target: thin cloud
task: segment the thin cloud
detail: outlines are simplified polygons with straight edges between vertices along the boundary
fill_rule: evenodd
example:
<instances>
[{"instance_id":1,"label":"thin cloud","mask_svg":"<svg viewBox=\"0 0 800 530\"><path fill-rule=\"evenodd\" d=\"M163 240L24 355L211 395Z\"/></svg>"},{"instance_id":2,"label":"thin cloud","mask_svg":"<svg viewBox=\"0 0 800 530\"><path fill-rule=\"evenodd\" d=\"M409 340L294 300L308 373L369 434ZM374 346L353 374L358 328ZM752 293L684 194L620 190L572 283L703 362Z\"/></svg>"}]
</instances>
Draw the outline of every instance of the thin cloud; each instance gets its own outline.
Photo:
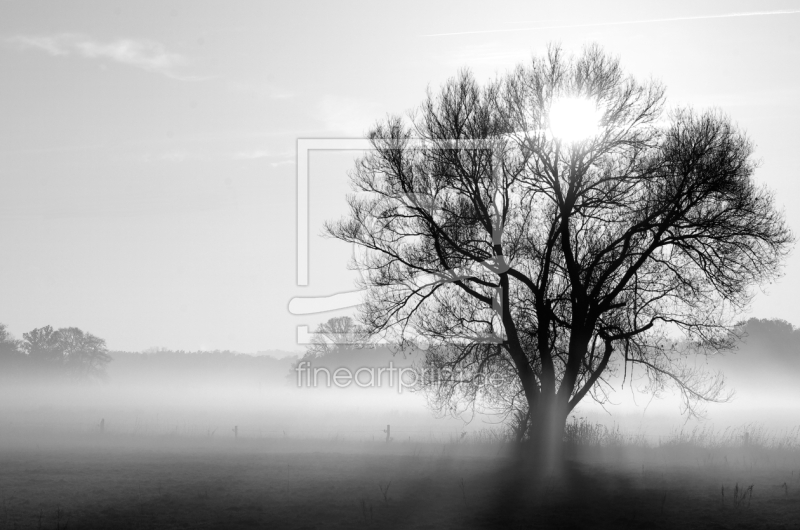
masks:
<instances>
[{"instance_id":1,"label":"thin cloud","mask_svg":"<svg viewBox=\"0 0 800 530\"><path fill-rule=\"evenodd\" d=\"M232 155L233 160L252 160L256 159L274 157L275 155L267 151L261 150L255 150L253 151L239 152Z\"/></svg>"},{"instance_id":2,"label":"thin cloud","mask_svg":"<svg viewBox=\"0 0 800 530\"><path fill-rule=\"evenodd\" d=\"M513 28L456 32L429 34L422 36L429 37L454 36L465 35L498 33L521 32L534 30L578 28L651 23L731 18L758 16L765 16L799 14L800 10L778 10L776 11L764 11L731 13L721 14L649 19L589 23L577 24L554 25L538 26L522 28Z\"/></svg>"},{"instance_id":3,"label":"thin cloud","mask_svg":"<svg viewBox=\"0 0 800 530\"><path fill-rule=\"evenodd\" d=\"M267 159L277 160L270 163L271 166L282 165L288 162L294 162L293 152L274 152L258 149L231 153L219 152L213 153L205 149L203 150L179 150L167 151L156 155L149 153L144 155L142 159L146 162L158 161L177 162L210 161L247 161Z\"/></svg>"},{"instance_id":4,"label":"thin cloud","mask_svg":"<svg viewBox=\"0 0 800 530\"><path fill-rule=\"evenodd\" d=\"M283 89L272 83L266 82L249 82L233 81L228 83L228 87L230 91L272 99L289 99L294 97L294 94Z\"/></svg>"},{"instance_id":5,"label":"thin cloud","mask_svg":"<svg viewBox=\"0 0 800 530\"><path fill-rule=\"evenodd\" d=\"M276 162L271 162L271 166L285 164L287 159L290 163L294 161L293 157L295 153L291 151L274 152L261 149L254 149L256 150L242 151L235 153L230 157L234 160L253 160L269 158L270 159L280 159Z\"/></svg>"},{"instance_id":6,"label":"thin cloud","mask_svg":"<svg viewBox=\"0 0 800 530\"><path fill-rule=\"evenodd\" d=\"M49 36L16 36L8 40L24 49L37 49L55 56L77 55L90 59L106 59L132 66L148 71L162 74L174 79L185 80L198 80L202 78L179 75L175 72L176 68L186 63L185 58L179 54L169 51L160 43L154 41L137 39L120 39L109 42L99 42L85 35L68 33Z\"/></svg>"},{"instance_id":7,"label":"thin cloud","mask_svg":"<svg viewBox=\"0 0 800 530\"><path fill-rule=\"evenodd\" d=\"M189 155L184 152L177 151L173 152L163 153L160 157L161 161L162 160L173 162L181 162L186 161Z\"/></svg>"}]
</instances>

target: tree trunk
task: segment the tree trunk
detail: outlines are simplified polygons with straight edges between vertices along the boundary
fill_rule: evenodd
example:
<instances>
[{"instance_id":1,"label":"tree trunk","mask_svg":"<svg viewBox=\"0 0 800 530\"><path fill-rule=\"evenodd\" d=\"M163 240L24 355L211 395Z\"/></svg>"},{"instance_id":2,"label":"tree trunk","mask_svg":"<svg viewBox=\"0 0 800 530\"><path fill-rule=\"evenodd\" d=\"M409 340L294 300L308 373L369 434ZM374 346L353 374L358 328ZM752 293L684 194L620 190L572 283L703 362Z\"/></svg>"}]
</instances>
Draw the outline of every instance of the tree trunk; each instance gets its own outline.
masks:
<instances>
[{"instance_id":1,"label":"tree trunk","mask_svg":"<svg viewBox=\"0 0 800 530\"><path fill-rule=\"evenodd\" d=\"M525 451L536 472L547 475L559 472L563 463L563 441L568 413L566 404L559 403L555 395L545 400L540 401L537 408L532 410L529 429L529 450Z\"/></svg>"}]
</instances>

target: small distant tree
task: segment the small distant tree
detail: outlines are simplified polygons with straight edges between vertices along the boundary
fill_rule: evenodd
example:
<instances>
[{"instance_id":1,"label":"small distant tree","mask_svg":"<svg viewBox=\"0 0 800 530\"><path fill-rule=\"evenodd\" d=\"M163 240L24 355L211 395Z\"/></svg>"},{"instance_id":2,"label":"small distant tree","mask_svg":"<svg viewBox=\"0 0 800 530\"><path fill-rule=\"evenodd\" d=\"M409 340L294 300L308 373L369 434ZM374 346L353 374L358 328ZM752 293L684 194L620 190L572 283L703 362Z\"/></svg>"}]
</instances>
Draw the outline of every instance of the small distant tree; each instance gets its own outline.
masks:
<instances>
[{"instance_id":1,"label":"small distant tree","mask_svg":"<svg viewBox=\"0 0 800 530\"><path fill-rule=\"evenodd\" d=\"M369 334L351 316L343 316L331 318L317 327L312 339L311 344L307 345L305 359L319 357L337 350L360 347L365 347L369 342Z\"/></svg>"},{"instance_id":2,"label":"small distant tree","mask_svg":"<svg viewBox=\"0 0 800 530\"><path fill-rule=\"evenodd\" d=\"M104 377L106 365L112 360L104 340L89 333L84 332L76 327L58 329L58 343L62 352L65 371L72 376L83 379L94 377Z\"/></svg>"},{"instance_id":3,"label":"small distant tree","mask_svg":"<svg viewBox=\"0 0 800 530\"><path fill-rule=\"evenodd\" d=\"M368 132L373 148L358 161L350 177L356 194L348 197L349 215L327 226L328 234L362 249L354 260L368 294L360 316L368 333L396 331L401 340L421 334L431 340L426 359L433 370L452 369L453 377L439 378L429 387L443 405L494 399L518 418L538 455L552 455L562 440L568 414L588 395L603 401L606 377L616 369L641 368L649 378L654 392L674 383L690 413L697 402L724 399L721 378L708 378L683 360L690 354L721 351L731 345L732 319L748 305L753 286L775 279L793 238L769 191L754 181L753 143L723 114L685 109L664 113L664 88L655 81L641 82L623 73L618 60L592 45L577 57L568 57L558 48L482 86L465 70L427 97L410 118L388 117ZM563 113L567 103L598 115L598 126L591 134L570 138L556 131L555 108ZM507 384L486 390L485 376L510 373Z\"/></svg>"},{"instance_id":4,"label":"small distant tree","mask_svg":"<svg viewBox=\"0 0 800 530\"><path fill-rule=\"evenodd\" d=\"M21 347L21 343L17 340L8 332L6 324L0 324L0 375L5 375L13 373L22 368L26 359Z\"/></svg>"},{"instance_id":5,"label":"small distant tree","mask_svg":"<svg viewBox=\"0 0 800 530\"><path fill-rule=\"evenodd\" d=\"M85 379L104 376L106 366L112 359L109 354L104 340L91 334L74 327L55 330L50 326L45 326L23 334L22 348L37 371L44 372L66 374L77 379Z\"/></svg>"},{"instance_id":6,"label":"small distant tree","mask_svg":"<svg viewBox=\"0 0 800 530\"><path fill-rule=\"evenodd\" d=\"M34 329L29 332L23 334L23 348L31 363L40 370L44 370L48 369L53 370L60 369L63 362L63 352L60 350L58 332L48 325L43 327Z\"/></svg>"}]
</instances>

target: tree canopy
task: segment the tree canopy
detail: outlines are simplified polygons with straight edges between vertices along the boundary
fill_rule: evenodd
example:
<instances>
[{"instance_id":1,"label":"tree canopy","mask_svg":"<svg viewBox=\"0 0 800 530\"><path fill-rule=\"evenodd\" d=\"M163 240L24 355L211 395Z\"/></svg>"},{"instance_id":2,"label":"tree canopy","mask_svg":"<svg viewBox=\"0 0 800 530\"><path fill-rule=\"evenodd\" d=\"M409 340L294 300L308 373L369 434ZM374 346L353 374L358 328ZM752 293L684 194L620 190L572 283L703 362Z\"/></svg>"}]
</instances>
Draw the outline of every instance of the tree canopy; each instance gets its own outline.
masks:
<instances>
[{"instance_id":1,"label":"tree canopy","mask_svg":"<svg viewBox=\"0 0 800 530\"><path fill-rule=\"evenodd\" d=\"M508 413L521 412L530 436L558 436L570 411L588 394L603 400L604 378L614 370L640 368L649 376L653 391L675 383L690 413L696 401L722 398L721 378L709 379L682 361L688 354L722 350L731 345L733 319L748 305L755 286L774 280L793 239L769 191L754 181L753 143L722 112L684 108L667 111L664 86L654 80L640 81L624 73L618 60L592 45L573 58L557 47L482 85L465 69L427 97L409 117L391 116L379 122L368 132L373 148L360 158L350 176L355 193L348 197L349 215L327 225L327 234L360 248L351 265L362 272L361 286L368 291L359 316L369 333L395 333L401 340L421 333L431 341L426 364L439 375L430 384L441 406L482 401ZM590 103L598 117L596 130L579 139L556 136L551 109L566 99ZM491 388L481 383L489 372L511 375L510 383Z\"/></svg>"},{"instance_id":2,"label":"tree canopy","mask_svg":"<svg viewBox=\"0 0 800 530\"><path fill-rule=\"evenodd\" d=\"M8 374L55 375L65 375L77 379L86 379L104 377L106 366L111 360L104 340L75 327L63 328L56 330L48 325L23 334L23 341L13 339L4 325L0 324L0 363L5 366Z\"/></svg>"}]
</instances>

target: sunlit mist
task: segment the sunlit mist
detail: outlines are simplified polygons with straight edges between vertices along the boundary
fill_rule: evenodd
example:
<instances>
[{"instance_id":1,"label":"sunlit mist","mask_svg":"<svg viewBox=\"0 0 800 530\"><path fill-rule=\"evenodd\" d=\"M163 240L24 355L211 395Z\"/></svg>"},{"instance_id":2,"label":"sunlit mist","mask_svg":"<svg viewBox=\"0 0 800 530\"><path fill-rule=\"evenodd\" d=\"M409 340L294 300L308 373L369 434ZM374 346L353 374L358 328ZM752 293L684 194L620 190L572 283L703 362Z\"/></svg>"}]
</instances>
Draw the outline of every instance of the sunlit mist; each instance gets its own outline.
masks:
<instances>
[{"instance_id":1,"label":"sunlit mist","mask_svg":"<svg viewBox=\"0 0 800 530\"><path fill-rule=\"evenodd\" d=\"M0 2L0 529L440 529L444 530L796 528L800 520L800 208L796 208L799 70L800 6L723 2L507 2L498 10L474 0L459 2L128 2Z\"/></svg>"}]
</instances>

